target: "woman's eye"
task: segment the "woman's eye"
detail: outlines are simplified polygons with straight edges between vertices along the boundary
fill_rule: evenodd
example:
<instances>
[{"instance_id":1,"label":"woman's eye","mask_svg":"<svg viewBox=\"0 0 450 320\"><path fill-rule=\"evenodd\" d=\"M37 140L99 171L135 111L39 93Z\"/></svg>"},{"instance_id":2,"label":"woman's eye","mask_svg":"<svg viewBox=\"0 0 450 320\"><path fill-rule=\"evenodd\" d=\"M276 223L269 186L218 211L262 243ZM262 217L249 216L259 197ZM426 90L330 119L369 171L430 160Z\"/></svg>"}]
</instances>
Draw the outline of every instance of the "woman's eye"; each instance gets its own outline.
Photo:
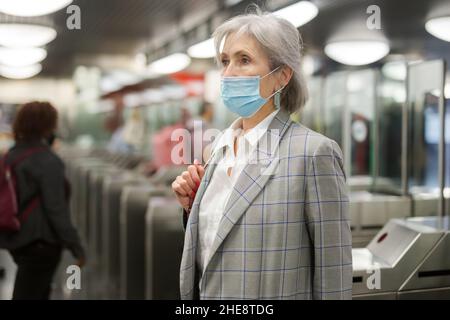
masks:
<instances>
[{"instance_id":1,"label":"woman's eye","mask_svg":"<svg viewBox=\"0 0 450 320\"><path fill-rule=\"evenodd\" d=\"M230 63L229 62L228 60L224 60L224 58L221 62L223 66L226 66Z\"/></svg>"},{"instance_id":2,"label":"woman's eye","mask_svg":"<svg viewBox=\"0 0 450 320\"><path fill-rule=\"evenodd\" d=\"M245 64L246 64L250 63L250 59L246 57L243 57L242 59L242 63Z\"/></svg>"}]
</instances>

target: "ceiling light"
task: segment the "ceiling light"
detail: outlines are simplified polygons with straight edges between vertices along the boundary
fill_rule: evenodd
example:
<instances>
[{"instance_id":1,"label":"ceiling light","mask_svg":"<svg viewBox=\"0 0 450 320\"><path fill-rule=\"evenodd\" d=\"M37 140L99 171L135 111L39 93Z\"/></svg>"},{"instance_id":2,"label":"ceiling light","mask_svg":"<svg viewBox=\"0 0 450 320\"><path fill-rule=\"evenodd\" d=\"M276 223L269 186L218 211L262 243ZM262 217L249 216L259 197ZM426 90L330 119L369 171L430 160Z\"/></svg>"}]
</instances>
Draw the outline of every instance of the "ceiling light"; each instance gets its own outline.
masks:
<instances>
[{"instance_id":1,"label":"ceiling light","mask_svg":"<svg viewBox=\"0 0 450 320\"><path fill-rule=\"evenodd\" d=\"M348 92L358 92L362 90L364 86L364 78L363 76L362 78L360 73L350 73L347 78L347 80L346 87Z\"/></svg>"},{"instance_id":2,"label":"ceiling light","mask_svg":"<svg viewBox=\"0 0 450 320\"><path fill-rule=\"evenodd\" d=\"M21 67L35 64L42 61L46 58L47 54L46 50L41 48L10 48L0 47L0 64L8 66L17 67Z\"/></svg>"},{"instance_id":3,"label":"ceiling light","mask_svg":"<svg viewBox=\"0 0 450 320\"><path fill-rule=\"evenodd\" d=\"M382 97L386 99L392 100L397 103L401 103L406 101L406 93L405 86L400 82L396 82L391 81L387 82L382 82L380 85L380 92Z\"/></svg>"},{"instance_id":4,"label":"ceiling light","mask_svg":"<svg viewBox=\"0 0 450 320\"><path fill-rule=\"evenodd\" d=\"M439 89L434 89L430 91L431 94L438 98L440 98L441 94L441 90Z\"/></svg>"},{"instance_id":5,"label":"ceiling light","mask_svg":"<svg viewBox=\"0 0 450 320\"><path fill-rule=\"evenodd\" d=\"M142 94L143 103L147 104L164 102L165 101L165 97L163 92L159 89L146 89Z\"/></svg>"},{"instance_id":6,"label":"ceiling light","mask_svg":"<svg viewBox=\"0 0 450 320\"><path fill-rule=\"evenodd\" d=\"M158 60L154 62L149 65L149 71L154 72L160 74L169 74L174 73L180 71L184 69L189 65L191 61L190 57L185 54L181 53L176 53L163 58Z\"/></svg>"},{"instance_id":7,"label":"ceiling light","mask_svg":"<svg viewBox=\"0 0 450 320\"><path fill-rule=\"evenodd\" d=\"M318 62L313 56L309 55L305 55L302 60L302 69L304 74L308 76L311 76L317 71L318 67Z\"/></svg>"},{"instance_id":8,"label":"ceiling light","mask_svg":"<svg viewBox=\"0 0 450 320\"><path fill-rule=\"evenodd\" d=\"M140 93L129 93L124 96L123 101L125 107L130 108L137 107L141 105L143 100Z\"/></svg>"},{"instance_id":9,"label":"ceiling light","mask_svg":"<svg viewBox=\"0 0 450 320\"><path fill-rule=\"evenodd\" d=\"M100 100L96 103L95 104L91 104L92 107L88 109L88 112L92 114L96 114L110 112L114 110L115 103L114 102L112 99L103 99L105 100Z\"/></svg>"},{"instance_id":10,"label":"ceiling light","mask_svg":"<svg viewBox=\"0 0 450 320\"><path fill-rule=\"evenodd\" d=\"M57 11L69 5L74 0L8 0L0 0L0 12L11 15L18 16L28 17L35 16L40 16L52 13Z\"/></svg>"},{"instance_id":11,"label":"ceiling light","mask_svg":"<svg viewBox=\"0 0 450 320\"><path fill-rule=\"evenodd\" d=\"M405 80L407 75L407 70L406 63L401 61L393 61L385 64L383 66L381 70L384 76L391 79L401 81Z\"/></svg>"},{"instance_id":12,"label":"ceiling light","mask_svg":"<svg viewBox=\"0 0 450 320\"><path fill-rule=\"evenodd\" d=\"M53 28L35 25L25 24L0 24L0 45L7 47L40 47L45 45L52 41L56 38L56 32Z\"/></svg>"},{"instance_id":13,"label":"ceiling light","mask_svg":"<svg viewBox=\"0 0 450 320\"><path fill-rule=\"evenodd\" d=\"M450 16L445 16L447 17L430 18L425 24L425 28L429 33L438 38L445 41L450 42Z\"/></svg>"},{"instance_id":14,"label":"ceiling light","mask_svg":"<svg viewBox=\"0 0 450 320\"><path fill-rule=\"evenodd\" d=\"M142 77L131 72L125 70L121 70L117 69L119 70L114 70L107 73L100 81L100 90L105 93L106 92L111 92L119 90L125 86L134 85L142 81Z\"/></svg>"},{"instance_id":15,"label":"ceiling light","mask_svg":"<svg viewBox=\"0 0 450 320\"><path fill-rule=\"evenodd\" d=\"M0 75L7 78L14 79L25 79L30 78L36 75L42 70L42 66L39 64L35 64L33 65L22 67L12 67L0 65Z\"/></svg>"},{"instance_id":16,"label":"ceiling light","mask_svg":"<svg viewBox=\"0 0 450 320\"><path fill-rule=\"evenodd\" d=\"M214 40L215 39L211 38L196 44L188 48L187 52L191 57L196 58L210 58L214 57L216 53L215 50L214 44Z\"/></svg>"},{"instance_id":17,"label":"ceiling light","mask_svg":"<svg viewBox=\"0 0 450 320\"><path fill-rule=\"evenodd\" d=\"M138 69L140 69L145 68L145 67L147 64L147 59L145 54L143 53L140 53L136 54L134 59L135 65Z\"/></svg>"},{"instance_id":18,"label":"ceiling light","mask_svg":"<svg viewBox=\"0 0 450 320\"><path fill-rule=\"evenodd\" d=\"M317 15L319 11L316 5L308 1L301 1L296 3L279 10L275 11L274 14L279 17L287 20L293 24L297 28L309 22L314 19Z\"/></svg>"},{"instance_id":19,"label":"ceiling light","mask_svg":"<svg viewBox=\"0 0 450 320\"><path fill-rule=\"evenodd\" d=\"M100 84L99 82L100 88L100 89L103 93L107 93L111 92L116 91L122 88L122 86L111 78L106 77L106 78L101 79Z\"/></svg>"},{"instance_id":20,"label":"ceiling light","mask_svg":"<svg viewBox=\"0 0 450 320\"><path fill-rule=\"evenodd\" d=\"M328 43L325 47L325 52L328 57L338 62L343 64L357 66L370 64L381 59L387 55L390 49L388 43L384 41L374 40L350 40L346 41L341 41Z\"/></svg>"},{"instance_id":21,"label":"ceiling light","mask_svg":"<svg viewBox=\"0 0 450 320\"><path fill-rule=\"evenodd\" d=\"M165 85L160 87L160 89L165 97L168 99L175 100L180 100L186 97L187 96L187 92L185 87L177 85Z\"/></svg>"},{"instance_id":22,"label":"ceiling light","mask_svg":"<svg viewBox=\"0 0 450 320\"><path fill-rule=\"evenodd\" d=\"M132 72L130 72L126 70L120 70L119 69L108 72L107 78L111 79L115 82L123 87L125 86L134 85L142 81L142 77Z\"/></svg>"}]
</instances>

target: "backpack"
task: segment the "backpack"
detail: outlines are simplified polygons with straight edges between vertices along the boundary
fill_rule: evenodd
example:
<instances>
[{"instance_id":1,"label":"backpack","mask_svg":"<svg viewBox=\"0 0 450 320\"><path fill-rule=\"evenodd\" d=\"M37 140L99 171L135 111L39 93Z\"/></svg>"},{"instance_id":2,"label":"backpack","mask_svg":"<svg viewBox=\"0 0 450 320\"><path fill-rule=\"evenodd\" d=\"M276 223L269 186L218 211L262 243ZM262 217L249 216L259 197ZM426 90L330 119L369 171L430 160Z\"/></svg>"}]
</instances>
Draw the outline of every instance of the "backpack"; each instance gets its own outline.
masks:
<instances>
[{"instance_id":1,"label":"backpack","mask_svg":"<svg viewBox=\"0 0 450 320\"><path fill-rule=\"evenodd\" d=\"M19 214L17 195L17 183L13 168L27 158L36 153L46 149L38 146L37 148L33 148L26 151L10 164L6 163L7 155L6 153L0 161L0 231L16 232L20 230L22 224L27 218L30 213L39 205L40 199L39 195L35 196L28 204L20 215Z\"/></svg>"}]
</instances>

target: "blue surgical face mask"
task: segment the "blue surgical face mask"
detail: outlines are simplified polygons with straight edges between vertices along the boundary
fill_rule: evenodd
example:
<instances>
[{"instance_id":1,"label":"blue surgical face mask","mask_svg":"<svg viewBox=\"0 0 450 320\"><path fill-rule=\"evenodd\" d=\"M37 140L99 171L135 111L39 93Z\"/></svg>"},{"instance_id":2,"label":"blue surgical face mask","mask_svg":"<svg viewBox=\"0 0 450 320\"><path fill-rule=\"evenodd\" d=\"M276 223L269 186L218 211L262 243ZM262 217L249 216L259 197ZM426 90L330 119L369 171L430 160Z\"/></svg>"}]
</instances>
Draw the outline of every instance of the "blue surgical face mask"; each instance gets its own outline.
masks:
<instances>
[{"instance_id":1,"label":"blue surgical face mask","mask_svg":"<svg viewBox=\"0 0 450 320\"><path fill-rule=\"evenodd\" d=\"M222 77L221 82L221 96L226 108L242 117L247 118L253 116L271 97L275 95L275 104L276 108L280 108L280 96L282 88L281 88L267 98L260 97L260 81L281 67L278 67L264 76L245 76L241 77L237 76L231 77Z\"/></svg>"}]
</instances>

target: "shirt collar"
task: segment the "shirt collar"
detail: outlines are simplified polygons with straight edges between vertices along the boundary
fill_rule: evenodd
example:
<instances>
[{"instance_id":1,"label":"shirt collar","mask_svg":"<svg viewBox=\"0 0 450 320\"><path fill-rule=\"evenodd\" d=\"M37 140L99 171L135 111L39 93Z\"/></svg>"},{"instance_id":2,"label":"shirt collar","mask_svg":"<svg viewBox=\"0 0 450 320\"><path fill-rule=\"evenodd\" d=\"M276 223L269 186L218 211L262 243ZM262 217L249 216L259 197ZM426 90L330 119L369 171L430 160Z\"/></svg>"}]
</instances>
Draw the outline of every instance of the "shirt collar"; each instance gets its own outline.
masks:
<instances>
[{"instance_id":1,"label":"shirt collar","mask_svg":"<svg viewBox=\"0 0 450 320\"><path fill-rule=\"evenodd\" d=\"M262 136L266 133L268 129L270 124L275 117L279 111L280 110L275 110L265 118L253 128L246 133L245 132L244 137L251 146L255 146Z\"/></svg>"},{"instance_id":2,"label":"shirt collar","mask_svg":"<svg viewBox=\"0 0 450 320\"><path fill-rule=\"evenodd\" d=\"M226 146L233 150L235 137L239 135L242 128L242 118L238 118L226 129L220 137L213 151L213 153L222 148ZM247 132L243 136L246 140L251 146L255 146L259 140L267 131L270 124L277 114L278 114L279 110L275 110L254 127Z\"/></svg>"}]
</instances>

